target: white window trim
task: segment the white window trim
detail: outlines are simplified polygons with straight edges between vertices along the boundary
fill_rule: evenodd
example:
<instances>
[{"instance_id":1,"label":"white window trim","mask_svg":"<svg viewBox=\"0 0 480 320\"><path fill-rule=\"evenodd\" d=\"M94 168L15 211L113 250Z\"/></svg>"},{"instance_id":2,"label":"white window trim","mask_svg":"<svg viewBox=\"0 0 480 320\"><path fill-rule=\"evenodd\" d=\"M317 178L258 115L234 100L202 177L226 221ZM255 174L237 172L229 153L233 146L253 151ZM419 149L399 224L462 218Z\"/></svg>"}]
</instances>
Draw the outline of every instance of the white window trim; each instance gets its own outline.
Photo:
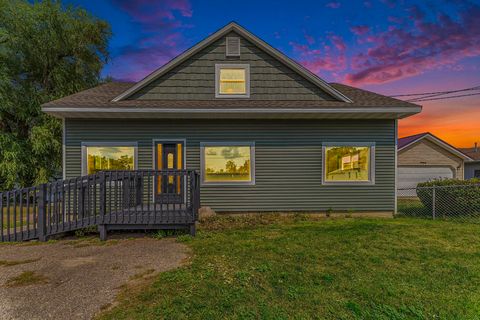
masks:
<instances>
[{"instance_id":1,"label":"white window trim","mask_svg":"<svg viewBox=\"0 0 480 320\"><path fill-rule=\"evenodd\" d=\"M138 142L126 142L98 141L93 142L81 142L81 175L83 176L87 175L87 148L90 147L112 147L116 146L123 147L134 147L134 169L132 170L137 170L138 166Z\"/></svg>"},{"instance_id":2,"label":"white window trim","mask_svg":"<svg viewBox=\"0 0 480 320\"><path fill-rule=\"evenodd\" d=\"M226 141L228 142L200 142L200 162L201 182L201 186L236 186L255 185L256 181L255 168L255 142L251 141L239 142L238 141L232 142ZM225 147L238 146L250 146L250 161L251 181L239 181L231 182L225 181L213 182L209 182L205 181L205 147L211 147L214 146L221 146Z\"/></svg>"},{"instance_id":3,"label":"white window trim","mask_svg":"<svg viewBox=\"0 0 480 320\"><path fill-rule=\"evenodd\" d=\"M342 185L347 186L370 185L375 185L375 174L376 170L375 159L375 142L326 142L322 144L322 185ZM331 147L333 146L340 146L363 147L370 147L370 156L369 177L369 181L328 181L325 179L326 175L326 147Z\"/></svg>"},{"instance_id":4,"label":"white window trim","mask_svg":"<svg viewBox=\"0 0 480 320\"><path fill-rule=\"evenodd\" d=\"M218 98L250 98L250 64L215 64L215 97ZM246 70L245 71L246 94L221 94L219 89L220 83L220 70L221 68L242 69Z\"/></svg>"}]
</instances>

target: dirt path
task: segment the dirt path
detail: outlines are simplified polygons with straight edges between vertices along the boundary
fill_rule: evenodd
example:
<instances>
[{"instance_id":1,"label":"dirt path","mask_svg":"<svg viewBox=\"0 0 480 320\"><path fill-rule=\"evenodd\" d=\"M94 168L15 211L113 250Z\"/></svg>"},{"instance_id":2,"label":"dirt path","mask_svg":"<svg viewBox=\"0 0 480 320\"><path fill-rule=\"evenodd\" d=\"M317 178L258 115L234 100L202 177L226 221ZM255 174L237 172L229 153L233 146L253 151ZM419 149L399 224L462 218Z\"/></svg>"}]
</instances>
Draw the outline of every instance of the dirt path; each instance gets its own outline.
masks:
<instances>
[{"instance_id":1,"label":"dirt path","mask_svg":"<svg viewBox=\"0 0 480 320\"><path fill-rule=\"evenodd\" d=\"M148 238L137 239L109 240L104 245L95 240L73 241L60 241L52 244L25 246L17 245L0 245L0 319L90 319L102 308L113 302L121 286L136 276L169 270L182 265L188 257L188 248L172 239L157 240ZM12 281L16 276L18 281Z\"/></svg>"}]
</instances>

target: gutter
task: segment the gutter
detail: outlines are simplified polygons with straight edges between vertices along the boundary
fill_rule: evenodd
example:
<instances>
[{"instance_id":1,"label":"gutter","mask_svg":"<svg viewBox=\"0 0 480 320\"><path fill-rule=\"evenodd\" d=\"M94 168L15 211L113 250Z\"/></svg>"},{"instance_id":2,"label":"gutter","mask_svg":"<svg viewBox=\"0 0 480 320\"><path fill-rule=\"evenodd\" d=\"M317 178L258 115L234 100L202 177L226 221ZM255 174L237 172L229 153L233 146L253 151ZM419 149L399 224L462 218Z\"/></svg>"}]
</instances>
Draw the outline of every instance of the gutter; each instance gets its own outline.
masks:
<instances>
[{"instance_id":1,"label":"gutter","mask_svg":"<svg viewBox=\"0 0 480 320\"><path fill-rule=\"evenodd\" d=\"M360 108L345 108L341 107L333 108L259 108L252 109L248 108L208 109L188 108L144 108L140 107L130 108L103 108L89 107L85 108L65 107L42 107L42 111L48 113L68 112L85 113L155 113L166 114L170 113L183 114L201 114L224 113L228 114L241 113L246 113L257 114L261 113L274 114L293 114L297 113L302 114L308 113L315 114L324 114L339 113L337 114L352 113L360 114L363 113L408 113L415 114L421 112L422 108L420 106L416 107L382 107Z\"/></svg>"}]
</instances>

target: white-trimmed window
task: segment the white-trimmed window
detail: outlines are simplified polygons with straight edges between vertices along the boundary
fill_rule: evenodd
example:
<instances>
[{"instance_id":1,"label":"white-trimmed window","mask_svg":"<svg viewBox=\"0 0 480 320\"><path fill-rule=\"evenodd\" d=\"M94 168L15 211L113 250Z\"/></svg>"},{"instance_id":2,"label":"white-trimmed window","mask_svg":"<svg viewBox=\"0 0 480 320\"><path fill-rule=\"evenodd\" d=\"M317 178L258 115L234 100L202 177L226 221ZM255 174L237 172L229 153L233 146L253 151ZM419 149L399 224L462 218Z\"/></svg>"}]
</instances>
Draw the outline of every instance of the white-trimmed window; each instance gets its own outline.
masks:
<instances>
[{"instance_id":1,"label":"white-trimmed window","mask_svg":"<svg viewBox=\"0 0 480 320\"><path fill-rule=\"evenodd\" d=\"M201 143L201 168L202 184L244 184L251 185L255 184L255 146L254 142L209 142L207 143Z\"/></svg>"},{"instance_id":2,"label":"white-trimmed window","mask_svg":"<svg viewBox=\"0 0 480 320\"><path fill-rule=\"evenodd\" d=\"M92 174L104 170L135 170L137 166L137 142L82 142L82 175Z\"/></svg>"},{"instance_id":3,"label":"white-trimmed window","mask_svg":"<svg viewBox=\"0 0 480 320\"><path fill-rule=\"evenodd\" d=\"M250 68L248 64L215 64L215 70L216 98L248 98L250 95Z\"/></svg>"},{"instance_id":4,"label":"white-trimmed window","mask_svg":"<svg viewBox=\"0 0 480 320\"><path fill-rule=\"evenodd\" d=\"M323 171L322 182L325 184L374 184L375 180L375 143L325 143L322 148L323 152Z\"/></svg>"}]
</instances>

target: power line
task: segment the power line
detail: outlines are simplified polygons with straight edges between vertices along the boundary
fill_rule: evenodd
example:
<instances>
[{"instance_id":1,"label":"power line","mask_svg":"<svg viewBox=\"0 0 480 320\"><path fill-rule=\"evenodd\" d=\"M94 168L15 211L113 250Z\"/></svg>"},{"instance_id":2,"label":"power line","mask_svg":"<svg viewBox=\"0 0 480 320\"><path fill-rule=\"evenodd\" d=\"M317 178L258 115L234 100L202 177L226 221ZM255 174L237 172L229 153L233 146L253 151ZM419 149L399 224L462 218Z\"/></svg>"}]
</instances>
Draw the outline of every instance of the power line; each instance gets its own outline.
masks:
<instances>
[{"instance_id":1,"label":"power line","mask_svg":"<svg viewBox=\"0 0 480 320\"><path fill-rule=\"evenodd\" d=\"M463 97L480 95L480 93L473 93L471 94L465 94L453 96L441 97L433 98L429 98L421 99L421 98L414 100L407 100L405 101L412 102L431 101L434 100L442 100L456 98Z\"/></svg>"},{"instance_id":2,"label":"power line","mask_svg":"<svg viewBox=\"0 0 480 320\"><path fill-rule=\"evenodd\" d=\"M463 89L446 91L429 92L423 93L404 94L392 95L389 97L399 97L416 96L420 96L438 94L446 94L459 92L471 90L479 90L480 88L480 86L474 86L476 87L472 87Z\"/></svg>"},{"instance_id":3,"label":"power line","mask_svg":"<svg viewBox=\"0 0 480 320\"><path fill-rule=\"evenodd\" d=\"M457 95L451 96L447 96L451 94L464 92L471 91L475 91L480 90L480 86L471 87L462 89L454 90L443 91L431 92L420 93L404 94L393 95L390 97L412 97L404 100L410 102L417 102L448 99L463 97L479 95L480 93L466 94Z\"/></svg>"},{"instance_id":4,"label":"power line","mask_svg":"<svg viewBox=\"0 0 480 320\"><path fill-rule=\"evenodd\" d=\"M463 90L451 92L447 94L433 94L420 97L418 97L411 99L405 100L411 102L420 101L424 101L427 99L434 98L432 97L446 96L453 93L457 93L471 91L476 91L479 89L471 89L467 90Z\"/></svg>"}]
</instances>

